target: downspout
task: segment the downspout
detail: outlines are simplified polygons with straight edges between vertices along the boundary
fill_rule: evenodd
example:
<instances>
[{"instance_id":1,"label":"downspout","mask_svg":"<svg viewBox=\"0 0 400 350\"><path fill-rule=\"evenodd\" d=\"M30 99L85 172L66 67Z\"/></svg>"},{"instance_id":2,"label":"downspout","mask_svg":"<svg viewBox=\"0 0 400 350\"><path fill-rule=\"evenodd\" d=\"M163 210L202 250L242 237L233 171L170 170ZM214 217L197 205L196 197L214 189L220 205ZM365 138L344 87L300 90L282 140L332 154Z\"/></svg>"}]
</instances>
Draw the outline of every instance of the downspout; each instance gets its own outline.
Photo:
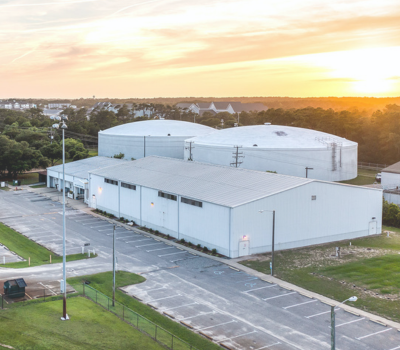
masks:
<instances>
[{"instance_id":1,"label":"downspout","mask_svg":"<svg viewBox=\"0 0 400 350\"><path fill-rule=\"evenodd\" d=\"M228 257L232 258L231 257L231 238L232 222L231 224L232 218L232 208L230 208L229 211L229 236L228 240L229 244L228 253Z\"/></svg>"},{"instance_id":2,"label":"downspout","mask_svg":"<svg viewBox=\"0 0 400 350\"><path fill-rule=\"evenodd\" d=\"M121 216L120 209L120 187L121 183L122 182L118 181L118 218L122 217Z\"/></svg>"},{"instance_id":3,"label":"downspout","mask_svg":"<svg viewBox=\"0 0 400 350\"><path fill-rule=\"evenodd\" d=\"M177 195L178 199L177 197L178 201L178 210L177 217L178 221L177 225L178 239L179 241L180 236L179 238L180 234L180 203L179 205L180 201L180 197L178 196Z\"/></svg>"},{"instance_id":4,"label":"downspout","mask_svg":"<svg viewBox=\"0 0 400 350\"><path fill-rule=\"evenodd\" d=\"M142 221L142 186L140 186L140 226L143 226Z\"/></svg>"}]
</instances>

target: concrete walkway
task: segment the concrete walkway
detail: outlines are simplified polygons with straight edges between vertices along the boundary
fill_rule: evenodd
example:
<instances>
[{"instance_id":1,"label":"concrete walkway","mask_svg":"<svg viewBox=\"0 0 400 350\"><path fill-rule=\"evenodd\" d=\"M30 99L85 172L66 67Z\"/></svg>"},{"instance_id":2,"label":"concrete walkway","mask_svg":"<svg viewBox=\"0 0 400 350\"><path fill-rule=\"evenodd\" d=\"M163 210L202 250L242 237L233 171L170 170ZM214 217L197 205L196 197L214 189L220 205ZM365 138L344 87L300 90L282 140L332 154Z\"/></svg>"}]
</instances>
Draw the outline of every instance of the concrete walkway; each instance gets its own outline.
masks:
<instances>
[{"instance_id":1,"label":"concrete walkway","mask_svg":"<svg viewBox=\"0 0 400 350\"><path fill-rule=\"evenodd\" d=\"M182 245L141 230L137 228L126 225L116 220L108 219L107 220L114 223L119 226L151 236L155 237L159 240L206 258L214 260L238 270L245 272L260 279L279 286L286 289L294 291L306 296L320 301L331 306L340 304L339 302L319 294L312 292L300 287L272 276L262 273L242 265L239 262L247 259L244 257L233 259L221 258L204 253L187 247ZM340 308L355 315L360 316L382 325L396 329L400 332L400 323L392 321L345 304L341 304ZM81 210L94 216L103 218L103 216L95 213L81 200L76 200L68 199L67 206L74 209ZM28 188L29 191L37 193L50 198L54 201L57 196L62 200L61 194L57 190L48 188L42 188L34 189Z\"/></svg>"}]
</instances>

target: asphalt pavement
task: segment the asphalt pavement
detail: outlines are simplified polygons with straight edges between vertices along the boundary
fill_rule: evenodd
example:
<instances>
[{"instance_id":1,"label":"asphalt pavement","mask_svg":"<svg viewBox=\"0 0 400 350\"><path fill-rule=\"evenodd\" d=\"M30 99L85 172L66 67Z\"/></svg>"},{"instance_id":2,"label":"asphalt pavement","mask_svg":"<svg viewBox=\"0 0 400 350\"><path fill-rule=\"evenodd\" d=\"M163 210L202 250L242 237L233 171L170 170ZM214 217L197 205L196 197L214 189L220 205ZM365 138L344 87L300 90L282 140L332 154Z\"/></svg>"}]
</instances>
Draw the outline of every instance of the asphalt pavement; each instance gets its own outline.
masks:
<instances>
[{"instance_id":1,"label":"asphalt pavement","mask_svg":"<svg viewBox=\"0 0 400 350\"><path fill-rule=\"evenodd\" d=\"M142 274L147 280L142 284L124 287L126 292L176 321L229 349L259 350L264 349L280 350L303 349L330 349L330 300L308 292L277 279L252 271L229 260L212 258L128 226L118 224L116 231L116 247L119 269ZM62 206L57 200L59 195L45 188L46 196L25 189L21 191L0 192L0 221L59 254L62 250ZM112 269L112 235L114 222L92 213L84 204L70 200L67 212L67 254L78 253L86 243L99 255L94 259L67 263L68 277L108 271ZM336 348L352 350L391 350L400 349L400 324L380 319L380 323L371 321L375 316L343 306L336 311ZM16 277L26 277L44 283L48 280L62 279L61 263L16 270L0 267L1 280Z\"/></svg>"}]
</instances>

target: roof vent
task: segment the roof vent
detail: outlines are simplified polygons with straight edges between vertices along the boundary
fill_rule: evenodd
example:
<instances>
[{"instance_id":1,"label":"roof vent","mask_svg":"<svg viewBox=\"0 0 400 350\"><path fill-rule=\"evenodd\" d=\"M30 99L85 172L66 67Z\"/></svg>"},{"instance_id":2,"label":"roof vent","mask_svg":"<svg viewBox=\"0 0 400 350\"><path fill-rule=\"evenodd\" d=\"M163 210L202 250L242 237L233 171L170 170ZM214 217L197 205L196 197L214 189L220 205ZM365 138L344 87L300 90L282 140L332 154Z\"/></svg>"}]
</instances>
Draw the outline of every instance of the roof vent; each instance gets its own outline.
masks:
<instances>
[{"instance_id":1,"label":"roof vent","mask_svg":"<svg viewBox=\"0 0 400 350\"><path fill-rule=\"evenodd\" d=\"M171 134L168 134L168 136L171 136Z\"/></svg>"},{"instance_id":2,"label":"roof vent","mask_svg":"<svg viewBox=\"0 0 400 350\"><path fill-rule=\"evenodd\" d=\"M283 131L277 131L274 133L278 136L287 136L287 134Z\"/></svg>"},{"instance_id":3,"label":"roof vent","mask_svg":"<svg viewBox=\"0 0 400 350\"><path fill-rule=\"evenodd\" d=\"M271 125L271 123L264 123L264 125Z\"/></svg>"},{"instance_id":4,"label":"roof vent","mask_svg":"<svg viewBox=\"0 0 400 350\"><path fill-rule=\"evenodd\" d=\"M253 147L257 147L259 145L255 144L254 143Z\"/></svg>"}]
</instances>

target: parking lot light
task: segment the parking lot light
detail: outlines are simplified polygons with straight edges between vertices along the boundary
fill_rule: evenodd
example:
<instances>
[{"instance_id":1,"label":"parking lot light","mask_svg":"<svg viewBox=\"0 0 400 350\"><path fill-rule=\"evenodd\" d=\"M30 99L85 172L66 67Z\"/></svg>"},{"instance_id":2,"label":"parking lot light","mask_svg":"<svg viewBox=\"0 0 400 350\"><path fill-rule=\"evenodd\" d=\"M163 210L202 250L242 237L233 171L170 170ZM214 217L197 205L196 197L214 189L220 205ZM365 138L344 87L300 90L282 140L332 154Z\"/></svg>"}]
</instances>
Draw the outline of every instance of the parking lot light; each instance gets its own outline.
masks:
<instances>
[{"instance_id":1,"label":"parking lot light","mask_svg":"<svg viewBox=\"0 0 400 350\"><path fill-rule=\"evenodd\" d=\"M335 306L331 306L331 350L335 350L335 308L348 301L354 302L358 300L359 299L355 296L353 296L349 298L340 303Z\"/></svg>"}]
</instances>

